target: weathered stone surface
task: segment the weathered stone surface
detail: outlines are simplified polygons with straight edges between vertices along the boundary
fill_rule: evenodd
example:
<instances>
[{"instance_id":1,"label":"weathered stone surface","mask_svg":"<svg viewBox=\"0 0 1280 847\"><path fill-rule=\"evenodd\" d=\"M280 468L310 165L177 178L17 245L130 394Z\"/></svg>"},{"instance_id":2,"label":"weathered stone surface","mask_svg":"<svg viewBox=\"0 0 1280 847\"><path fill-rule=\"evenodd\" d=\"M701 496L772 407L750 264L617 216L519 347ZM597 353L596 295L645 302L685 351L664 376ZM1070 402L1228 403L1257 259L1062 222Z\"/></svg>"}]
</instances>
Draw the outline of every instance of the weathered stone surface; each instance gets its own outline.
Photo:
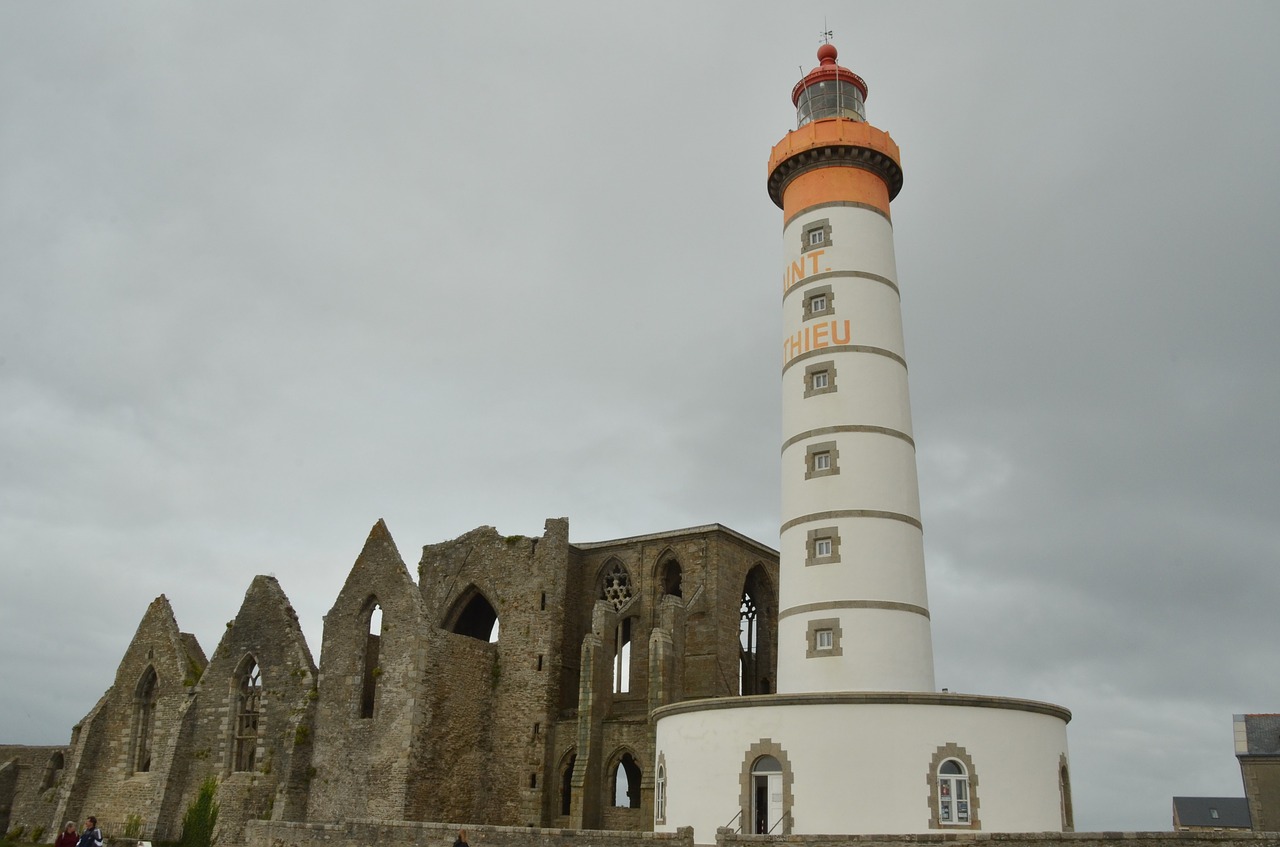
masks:
<instances>
[{"instance_id":1,"label":"weathered stone surface","mask_svg":"<svg viewBox=\"0 0 1280 847\"><path fill-rule=\"evenodd\" d=\"M644 831L652 829L653 741L650 709L690 698L737 696L741 684L749 692L768 688L776 674L777 553L717 524L587 545L569 543L567 519L550 519L540 537L503 536L489 526L423 549L416 584L383 521L375 524L325 620L320 667L316 668L287 598L274 578L256 577L208 663L193 637L180 633L164 596L149 607L109 690L76 728L67 748L0 748L0 815L45 826L51 841L59 821L95 814L107 836L121 836L132 819L145 839L170 840L180 836L182 815L207 777L219 780L220 844L242 844L262 821L366 822L441 821L502 827L545 826ZM758 650L744 657L739 636L744 589L758 607ZM602 844L631 845L638 835L591 835ZM67 766L45 786L45 770L59 753ZM295 830L322 840L335 829L311 827ZM244 688L256 667L261 686Z\"/></svg>"},{"instance_id":2,"label":"weathered stone surface","mask_svg":"<svg viewBox=\"0 0 1280 847\"><path fill-rule=\"evenodd\" d=\"M57 792L63 781L63 773L68 749L63 747L0 745L0 836L17 827L23 827L28 839L35 827L43 827L47 832L56 809Z\"/></svg>"},{"instance_id":3,"label":"weathered stone surface","mask_svg":"<svg viewBox=\"0 0 1280 847\"><path fill-rule=\"evenodd\" d=\"M178 822L206 778L218 778L219 836L224 843L240 843L245 821L259 818L296 819L304 814L310 762L310 741L316 669L295 612L275 577L255 576L234 619L230 622L198 685L194 738L182 779L182 799L178 806ZM244 677L256 668L261 678L253 742L237 739L241 709L240 696ZM169 840L180 836L180 826L157 837Z\"/></svg>"},{"instance_id":4,"label":"weathered stone surface","mask_svg":"<svg viewBox=\"0 0 1280 847\"><path fill-rule=\"evenodd\" d=\"M164 837L181 817L180 801L183 791L183 776L193 753L194 707L196 690L208 660L194 637L179 630L168 600L162 595L150 604L106 694L72 732L71 751L59 790L55 821L80 820L94 813L104 831L123 832L131 815L140 820L144 838Z\"/></svg>"}]
</instances>

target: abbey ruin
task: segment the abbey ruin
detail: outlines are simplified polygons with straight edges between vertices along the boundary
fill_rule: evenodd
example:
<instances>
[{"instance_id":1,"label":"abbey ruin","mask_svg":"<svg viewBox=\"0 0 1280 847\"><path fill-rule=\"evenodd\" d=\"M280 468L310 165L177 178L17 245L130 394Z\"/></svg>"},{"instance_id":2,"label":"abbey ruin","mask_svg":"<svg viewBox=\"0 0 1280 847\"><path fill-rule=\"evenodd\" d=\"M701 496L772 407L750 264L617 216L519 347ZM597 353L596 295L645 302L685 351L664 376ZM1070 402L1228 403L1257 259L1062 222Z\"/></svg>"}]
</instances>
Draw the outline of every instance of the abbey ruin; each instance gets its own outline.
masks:
<instances>
[{"instance_id":1,"label":"abbey ruin","mask_svg":"<svg viewBox=\"0 0 1280 847\"><path fill-rule=\"evenodd\" d=\"M195 637L181 631L163 594L150 604L108 690L75 728L66 747L0 747L0 832L43 827L50 842L63 822L96 814L105 833L160 841L179 838L183 814L206 778L218 778L220 844L243 844L246 823L256 820L323 822L369 819L642 831L653 829L654 739L651 709L686 699L769 693L776 678L778 552L717 524L611 541L570 544L567 519L550 519L541 537L503 536L489 526L423 549L416 583L383 522L375 524L325 620L318 666L287 597L275 578L257 575L209 659Z\"/></svg>"}]
</instances>

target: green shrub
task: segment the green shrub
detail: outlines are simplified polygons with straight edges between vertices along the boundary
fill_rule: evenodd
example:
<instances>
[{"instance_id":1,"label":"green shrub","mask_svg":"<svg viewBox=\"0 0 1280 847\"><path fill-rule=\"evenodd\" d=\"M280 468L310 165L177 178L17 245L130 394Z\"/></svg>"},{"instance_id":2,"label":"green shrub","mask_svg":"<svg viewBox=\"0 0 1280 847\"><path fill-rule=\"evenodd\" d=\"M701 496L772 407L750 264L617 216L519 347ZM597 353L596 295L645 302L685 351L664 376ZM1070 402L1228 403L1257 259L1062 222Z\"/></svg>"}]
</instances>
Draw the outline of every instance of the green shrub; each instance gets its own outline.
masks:
<instances>
[{"instance_id":1,"label":"green shrub","mask_svg":"<svg viewBox=\"0 0 1280 847\"><path fill-rule=\"evenodd\" d=\"M42 825L38 825L32 829L30 836L30 841L33 843L39 843L45 831L45 827Z\"/></svg>"},{"instance_id":2,"label":"green shrub","mask_svg":"<svg viewBox=\"0 0 1280 847\"><path fill-rule=\"evenodd\" d=\"M6 840L14 842L20 841L26 833L26 825L18 825L9 831L5 837Z\"/></svg>"},{"instance_id":3,"label":"green shrub","mask_svg":"<svg viewBox=\"0 0 1280 847\"><path fill-rule=\"evenodd\" d=\"M201 785L196 798L187 809L183 819L182 833L178 843L183 847L212 847L215 840L215 831L219 810L219 805L216 799L218 781L216 777L208 777Z\"/></svg>"},{"instance_id":4,"label":"green shrub","mask_svg":"<svg viewBox=\"0 0 1280 847\"><path fill-rule=\"evenodd\" d=\"M126 839L134 840L140 838L142 831L142 820L139 814L128 814L125 819L125 825L123 834Z\"/></svg>"}]
</instances>

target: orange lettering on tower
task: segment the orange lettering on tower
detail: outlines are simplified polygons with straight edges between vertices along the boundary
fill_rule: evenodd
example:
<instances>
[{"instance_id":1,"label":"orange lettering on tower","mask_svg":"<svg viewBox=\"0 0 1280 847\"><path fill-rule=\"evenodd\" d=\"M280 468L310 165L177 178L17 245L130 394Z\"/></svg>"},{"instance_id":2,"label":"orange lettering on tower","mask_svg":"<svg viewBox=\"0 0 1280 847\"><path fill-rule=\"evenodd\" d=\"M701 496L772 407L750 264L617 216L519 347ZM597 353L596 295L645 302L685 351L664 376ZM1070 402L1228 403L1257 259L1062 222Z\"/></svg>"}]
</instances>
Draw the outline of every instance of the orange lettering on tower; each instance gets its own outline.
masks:
<instances>
[{"instance_id":1,"label":"orange lettering on tower","mask_svg":"<svg viewBox=\"0 0 1280 847\"><path fill-rule=\"evenodd\" d=\"M850 326L850 322L847 318L843 323L844 334L842 339L838 332L839 324L835 321L830 322L831 333L833 343L837 345L845 345L849 344L851 335Z\"/></svg>"}]
</instances>

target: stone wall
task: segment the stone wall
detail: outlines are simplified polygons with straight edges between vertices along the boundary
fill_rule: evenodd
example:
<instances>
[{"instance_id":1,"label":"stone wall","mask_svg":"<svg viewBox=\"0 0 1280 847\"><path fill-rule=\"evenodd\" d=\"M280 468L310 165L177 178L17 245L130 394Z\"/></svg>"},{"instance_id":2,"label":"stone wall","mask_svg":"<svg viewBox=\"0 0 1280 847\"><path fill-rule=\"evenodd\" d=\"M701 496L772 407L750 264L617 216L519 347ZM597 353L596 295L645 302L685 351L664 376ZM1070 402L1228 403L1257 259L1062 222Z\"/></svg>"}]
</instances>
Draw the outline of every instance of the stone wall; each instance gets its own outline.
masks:
<instances>
[{"instance_id":1,"label":"stone wall","mask_svg":"<svg viewBox=\"0 0 1280 847\"><path fill-rule=\"evenodd\" d=\"M0 836L17 827L22 827L27 839L37 827L47 833L57 828L52 819L56 810L57 793L62 781L68 747L0 745Z\"/></svg>"},{"instance_id":2,"label":"stone wall","mask_svg":"<svg viewBox=\"0 0 1280 847\"><path fill-rule=\"evenodd\" d=\"M568 525L564 519L547 520L542 537L501 536L492 527L481 527L453 541L425 547L419 567L419 584L427 617L423 629L428 633L427 674L429 714L420 724L417 746L420 752L419 799L413 818L531 826L543 822L547 743L560 698L564 598L568 579ZM474 630L495 614L500 631L496 643L488 643L488 633Z\"/></svg>"},{"instance_id":3,"label":"stone wall","mask_svg":"<svg viewBox=\"0 0 1280 847\"><path fill-rule=\"evenodd\" d=\"M194 636L180 632L167 599L162 595L150 604L119 666L114 683L82 723L73 730L71 757L64 772L55 820L80 820L93 813L104 831L122 833L132 816L141 820L143 838L167 837L181 821L182 776L193 754L194 704L196 688L207 662Z\"/></svg>"},{"instance_id":4,"label":"stone wall","mask_svg":"<svg viewBox=\"0 0 1280 847\"><path fill-rule=\"evenodd\" d=\"M247 827L248 847L370 847L374 845L394 845L398 847L451 847L462 825L456 824L354 820L338 824L321 824L254 822ZM467 843L473 847L693 847L692 830L682 830L676 833L623 832L467 825Z\"/></svg>"},{"instance_id":5,"label":"stone wall","mask_svg":"<svg viewBox=\"0 0 1280 847\"><path fill-rule=\"evenodd\" d=\"M444 820L501 827L564 825L579 829L651 830L653 813L653 708L693 697L736 696L739 692L739 611L745 587L760 609L759 650L744 664L748 689L776 678L777 553L718 524L592 544L569 544L567 519L548 519L541 537L503 536L489 526L423 549L416 583L382 520L372 528L325 620L320 666L315 665L288 600L275 578L256 576L209 662L192 636L181 633L163 595L149 606L107 692L74 730L61 775L38 792L31 789L45 763L0 757L0 812L41 819L51 840L58 821L96 814L105 833L121 836L132 820L145 840L178 839L183 815L206 779L217 778L221 843L238 844L257 821ZM614 676L624 665L630 683L622 687ZM258 708L241 707L256 690Z\"/></svg>"},{"instance_id":6,"label":"stone wall","mask_svg":"<svg viewBox=\"0 0 1280 847\"><path fill-rule=\"evenodd\" d=\"M254 578L234 619L230 622L198 685L193 750L181 779L178 823L206 778L220 780L216 797L220 806L219 838L228 844L241 842L244 821L261 818L298 819L304 814L310 762L310 739L316 669L295 612L274 577L258 576ZM256 687L256 710L251 712L252 703L242 703L242 697L255 692L241 690L255 673L260 684ZM167 840L179 838L180 826L155 836Z\"/></svg>"},{"instance_id":7,"label":"stone wall","mask_svg":"<svg viewBox=\"0 0 1280 847\"><path fill-rule=\"evenodd\" d=\"M829 835L750 836L723 829L716 834L716 847L911 847L915 845L978 845L982 847L1270 847L1280 844L1280 833L1152 832L1052 833L1000 833L966 832L908 835L871 835L851 836ZM368 847L375 844L393 844L399 847L451 847L460 825L454 824L354 820L338 824L254 822L247 826L248 847ZM684 828L675 833L634 832L481 826L466 827L470 847L694 847L692 829Z\"/></svg>"},{"instance_id":8,"label":"stone wall","mask_svg":"<svg viewBox=\"0 0 1280 847\"><path fill-rule=\"evenodd\" d=\"M313 769L307 813L310 820L335 820L351 816L405 820L412 754L425 661L424 612L421 597L383 521L377 521L330 611L325 617L321 664L318 679ZM371 619L376 608L381 611L381 633L371 638Z\"/></svg>"}]
</instances>

